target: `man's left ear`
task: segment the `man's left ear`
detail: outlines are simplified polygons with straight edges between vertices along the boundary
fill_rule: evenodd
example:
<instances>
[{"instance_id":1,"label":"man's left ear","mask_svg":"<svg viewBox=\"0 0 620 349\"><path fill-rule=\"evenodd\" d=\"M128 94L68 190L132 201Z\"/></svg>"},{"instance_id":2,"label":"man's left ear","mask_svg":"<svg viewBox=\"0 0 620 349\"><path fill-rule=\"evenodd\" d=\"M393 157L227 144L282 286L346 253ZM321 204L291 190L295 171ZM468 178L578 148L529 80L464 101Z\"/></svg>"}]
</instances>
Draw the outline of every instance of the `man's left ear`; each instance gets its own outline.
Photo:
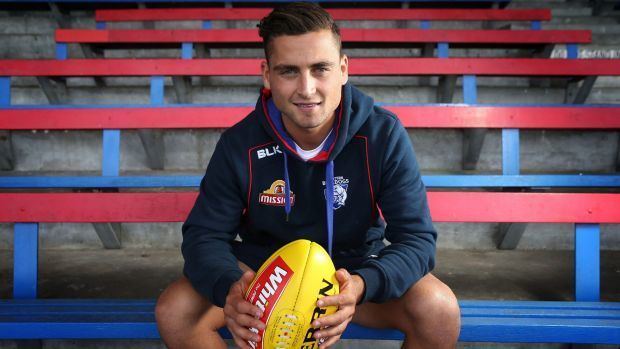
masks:
<instances>
[{"instance_id":1,"label":"man's left ear","mask_svg":"<svg viewBox=\"0 0 620 349\"><path fill-rule=\"evenodd\" d=\"M348 58L344 53L341 58L341 63L340 61L341 66L342 78L342 85L344 85L347 83L348 79Z\"/></svg>"},{"instance_id":2,"label":"man's left ear","mask_svg":"<svg viewBox=\"0 0 620 349\"><path fill-rule=\"evenodd\" d=\"M263 84L264 88L269 89L270 89L270 85L269 76L270 72L269 71L269 65L267 61L266 60L262 60L264 61L261 61L261 68Z\"/></svg>"}]
</instances>

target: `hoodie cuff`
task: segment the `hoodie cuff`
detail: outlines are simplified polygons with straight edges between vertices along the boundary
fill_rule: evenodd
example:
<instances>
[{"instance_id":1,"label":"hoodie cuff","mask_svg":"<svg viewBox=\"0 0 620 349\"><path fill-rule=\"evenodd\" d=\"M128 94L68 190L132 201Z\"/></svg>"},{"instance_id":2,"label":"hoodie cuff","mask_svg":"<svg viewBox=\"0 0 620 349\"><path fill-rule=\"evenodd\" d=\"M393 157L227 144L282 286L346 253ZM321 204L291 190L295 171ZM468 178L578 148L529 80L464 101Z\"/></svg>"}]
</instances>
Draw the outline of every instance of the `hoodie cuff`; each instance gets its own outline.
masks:
<instances>
[{"instance_id":1,"label":"hoodie cuff","mask_svg":"<svg viewBox=\"0 0 620 349\"><path fill-rule=\"evenodd\" d=\"M213 303L217 306L223 308L226 302L226 298L233 283L237 282L241 277L243 273L239 270L232 270L227 272L226 272L219 278L215 284L213 294Z\"/></svg>"},{"instance_id":2,"label":"hoodie cuff","mask_svg":"<svg viewBox=\"0 0 620 349\"><path fill-rule=\"evenodd\" d=\"M365 285L365 291L360 304L371 301L377 299L382 288L382 275L381 271L376 268L368 267L357 269L352 271L352 274L356 274L360 276L364 281Z\"/></svg>"}]
</instances>

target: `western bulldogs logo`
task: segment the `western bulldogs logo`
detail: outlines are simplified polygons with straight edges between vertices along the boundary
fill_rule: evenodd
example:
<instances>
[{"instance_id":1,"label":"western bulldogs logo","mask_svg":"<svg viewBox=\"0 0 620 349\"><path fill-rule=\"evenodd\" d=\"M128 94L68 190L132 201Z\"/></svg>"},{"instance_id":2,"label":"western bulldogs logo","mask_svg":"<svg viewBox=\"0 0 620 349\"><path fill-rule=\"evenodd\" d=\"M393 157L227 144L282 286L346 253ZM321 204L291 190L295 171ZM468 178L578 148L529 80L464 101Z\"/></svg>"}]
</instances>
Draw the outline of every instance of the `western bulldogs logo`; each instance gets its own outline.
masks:
<instances>
[{"instance_id":1,"label":"western bulldogs logo","mask_svg":"<svg viewBox=\"0 0 620 349\"><path fill-rule=\"evenodd\" d=\"M333 206L334 210L336 210L345 205L347 197L347 192L349 181L349 179L347 179L342 176L338 176L334 178L334 202ZM323 185L325 185L325 181L322 181ZM324 192L325 195L325 189Z\"/></svg>"}]
</instances>

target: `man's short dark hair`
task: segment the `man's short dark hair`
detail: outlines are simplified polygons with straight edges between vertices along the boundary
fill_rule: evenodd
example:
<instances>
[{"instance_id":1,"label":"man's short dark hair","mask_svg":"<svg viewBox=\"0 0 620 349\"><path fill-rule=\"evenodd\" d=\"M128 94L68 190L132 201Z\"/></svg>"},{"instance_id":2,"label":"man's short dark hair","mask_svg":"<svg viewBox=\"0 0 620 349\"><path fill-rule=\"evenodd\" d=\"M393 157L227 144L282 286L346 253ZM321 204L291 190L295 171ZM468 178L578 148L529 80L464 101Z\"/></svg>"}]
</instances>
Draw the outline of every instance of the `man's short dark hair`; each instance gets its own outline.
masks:
<instances>
[{"instance_id":1,"label":"man's short dark hair","mask_svg":"<svg viewBox=\"0 0 620 349\"><path fill-rule=\"evenodd\" d=\"M306 2L294 2L275 8L270 14L263 18L257 26L259 29L259 35L263 40L263 45L266 58L268 61L271 50L270 46L274 38L285 35L301 35L307 33L323 30L330 30L334 36L338 46L339 51L341 52L340 30L330 14L317 4Z\"/></svg>"}]
</instances>

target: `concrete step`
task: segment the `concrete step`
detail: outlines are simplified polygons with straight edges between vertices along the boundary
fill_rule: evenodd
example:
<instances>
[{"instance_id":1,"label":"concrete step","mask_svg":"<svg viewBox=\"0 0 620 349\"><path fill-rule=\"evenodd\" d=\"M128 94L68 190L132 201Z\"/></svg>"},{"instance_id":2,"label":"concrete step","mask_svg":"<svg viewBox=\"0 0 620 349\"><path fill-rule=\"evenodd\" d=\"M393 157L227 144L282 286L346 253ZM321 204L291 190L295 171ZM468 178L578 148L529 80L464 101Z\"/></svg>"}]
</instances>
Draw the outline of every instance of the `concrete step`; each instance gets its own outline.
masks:
<instances>
[{"instance_id":1,"label":"concrete step","mask_svg":"<svg viewBox=\"0 0 620 349\"><path fill-rule=\"evenodd\" d=\"M545 24L577 24L585 26L595 25L598 26L620 26L620 23L615 18L600 16L571 17L557 17L553 18L550 22L543 22L543 28L545 28Z\"/></svg>"},{"instance_id":2,"label":"concrete step","mask_svg":"<svg viewBox=\"0 0 620 349\"><path fill-rule=\"evenodd\" d=\"M587 7L569 7L567 8L552 8L552 18L565 17L575 17L592 16L592 9Z\"/></svg>"},{"instance_id":3,"label":"concrete step","mask_svg":"<svg viewBox=\"0 0 620 349\"><path fill-rule=\"evenodd\" d=\"M594 44L598 44L608 46L612 46L612 45L616 47L620 46L620 36L615 34L593 34L592 37L592 41Z\"/></svg>"},{"instance_id":4,"label":"concrete step","mask_svg":"<svg viewBox=\"0 0 620 349\"><path fill-rule=\"evenodd\" d=\"M507 8L510 9L533 9L538 8L547 9L551 9L552 13L552 18L570 16L589 16L592 14L592 10L590 6L588 6L587 2L560 2L538 1L512 1Z\"/></svg>"},{"instance_id":5,"label":"concrete step","mask_svg":"<svg viewBox=\"0 0 620 349\"><path fill-rule=\"evenodd\" d=\"M591 30L592 34L620 34L620 25L610 24L605 25L591 24L582 24L568 23L570 24L562 23L563 24L555 23L542 23L542 29L551 30ZM514 24L510 27L513 29L528 29L530 25L518 24Z\"/></svg>"},{"instance_id":6,"label":"concrete step","mask_svg":"<svg viewBox=\"0 0 620 349\"><path fill-rule=\"evenodd\" d=\"M42 249L40 253L40 298L155 298L172 282L181 276L183 260L179 250L150 248L133 249L127 248L119 250L87 249L80 250L62 249ZM568 301L573 299L573 270L572 251L550 250L529 251L523 250L504 251L439 249L437 253L437 266L433 273L451 287L459 299L475 299L548 300ZM601 258L601 280L602 290L601 301L620 301L620 251L603 251ZM4 263L0 267L0 275L7 282L0 284L0 297L9 298L11 290L12 252L0 251Z\"/></svg>"}]
</instances>

